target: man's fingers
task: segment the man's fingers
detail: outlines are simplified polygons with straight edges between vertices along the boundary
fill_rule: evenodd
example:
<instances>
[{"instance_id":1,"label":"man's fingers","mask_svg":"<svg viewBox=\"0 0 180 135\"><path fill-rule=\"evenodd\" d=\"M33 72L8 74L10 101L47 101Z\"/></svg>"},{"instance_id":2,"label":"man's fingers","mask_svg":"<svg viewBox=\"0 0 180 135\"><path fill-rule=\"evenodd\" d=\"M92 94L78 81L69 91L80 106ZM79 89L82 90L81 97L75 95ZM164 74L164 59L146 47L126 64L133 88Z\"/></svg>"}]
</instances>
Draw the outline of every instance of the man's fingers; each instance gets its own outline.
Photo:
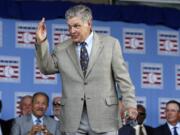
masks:
<instances>
[{"instance_id":1,"label":"man's fingers","mask_svg":"<svg viewBox=\"0 0 180 135\"><path fill-rule=\"evenodd\" d=\"M43 17L41 21L42 30L44 31L46 29L45 24L45 18Z\"/></svg>"},{"instance_id":2,"label":"man's fingers","mask_svg":"<svg viewBox=\"0 0 180 135\"><path fill-rule=\"evenodd\" d=\"M45 21L45 19L44 16L38 24L36 34L36 38L38 43L40 43L45 39L47 35Z\"/></svg>"},{"instance_id":3,"label":"man's fingers","mask_svg":"<svg viewBox=\"0 0 180 135\"><path fill-rule=\"evenodd\" d=\"M40 31L45 30L45 20L44 16L40 22L39 21L38 27L39 32Z\"/></svg>"},{"instance_id":4,"label":"man's fingers","mask_svg":"<svg viewBox=\"0 0 180 135\"><path fill-rule=\"evenodd\" d=\"M127 118L127 117L131 119L136 119L136 118L138 114L137 109L135 108L129 108L126 112L125 116L126 115L125 117Z\"/></svg>"},{"instance_id":5,"label":"man's fingers","mask_svg":"<svg viewBox=\"0 0 180 135\"><path fill-rule=\"evenodd\" d=\"M41 21L44 23L45 23L45 18L43 17Z\"/></svg>"},{"instance_id":6,"label":"man's fingers","mask_svg":"<svg viewBox=\"0 0 180 135\"><path fill-rule=\"evenodd\" d=\"M135 111L131 111L129 115L130 115L130 118L135 119L136 119L137 115L137 112Z\"/></svg>"}]
</instances>

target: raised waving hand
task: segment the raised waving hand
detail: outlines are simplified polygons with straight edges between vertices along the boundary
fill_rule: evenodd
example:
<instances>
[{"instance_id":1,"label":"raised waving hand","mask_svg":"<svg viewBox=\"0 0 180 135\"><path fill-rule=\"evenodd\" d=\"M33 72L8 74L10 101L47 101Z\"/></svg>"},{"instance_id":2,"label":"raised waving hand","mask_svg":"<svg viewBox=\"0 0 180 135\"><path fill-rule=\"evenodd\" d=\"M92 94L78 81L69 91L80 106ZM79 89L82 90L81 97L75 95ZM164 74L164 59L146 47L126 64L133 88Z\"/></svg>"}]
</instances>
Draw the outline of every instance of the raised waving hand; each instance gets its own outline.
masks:
<instances>
[{"instance_id":1,"label":"raised waving hand","mask_svg":"<svg viewBox=\"0 0 180 135\"><path fill-rule=\"evenodd\" d=\"M40 44L46 40L47 36L47 32L45 23L45 19L43 16L42 20L38 23L36 34L36 38L37 42L36 40L37 44Z\"/></svg>"}]
</instances>

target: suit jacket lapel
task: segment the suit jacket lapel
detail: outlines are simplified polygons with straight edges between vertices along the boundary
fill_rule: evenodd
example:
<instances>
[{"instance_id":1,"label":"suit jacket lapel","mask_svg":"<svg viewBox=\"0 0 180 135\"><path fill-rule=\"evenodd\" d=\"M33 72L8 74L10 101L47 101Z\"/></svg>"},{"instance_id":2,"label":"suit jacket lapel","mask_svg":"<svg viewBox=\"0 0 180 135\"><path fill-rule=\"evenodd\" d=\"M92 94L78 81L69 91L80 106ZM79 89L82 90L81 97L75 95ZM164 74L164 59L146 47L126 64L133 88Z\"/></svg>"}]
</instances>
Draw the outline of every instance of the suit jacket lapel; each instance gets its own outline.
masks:
<instances>
[{"instance_id":1,"label":"suit jacket lapel","mask_svg":"<svg viewBox=\"0 0 180 135\"><path fill-rule=\"evenodd\" d=\"M93 43L90 56L88 67L87 71L86 76L87 77L92 69L96 61L96 60L98 57L104 46L103 47L102 41L101 41L96 33L94 33L93 39Z\"/></svg>"},{"instance_id":2,"label":"suit jacket lapel","mask_svg":"<svg viewBox=\"0 0 180 135\"><path fill-rule=\"evenodd\" d=\"M29 129L31 129L33 125L32 116L31 115L27 115L26 120L27 121L23 124L27 125L25 127L28 129L25 131L29 131Z\"/></svg>"},{"instance_id":3,"label":"suit jacket lapel","mask_svg":"<svg viewBox=\"0 0 180 135\"><path fill-rule=\"evenodd\" d=\"M82 71L79 63L78 58L75 47L76 45L72 43L73 44L69 46L67 50L67 52L71 59L75 67L82 78L84 78L83 73Z\"/></svg>"},{"instance_id":4,"label":"suit jacket lapel","mask_svg":"<svg viewBox=\"0 0 180 135\"><path fill-rule=\"evenodd\" d=\"M165 127L165 131L164 129L165 133L165 134L170 135L171 135L171 132L169 127L167 123L166 123L164 127Z\"/></svg>"},{"instance_id":5,"label":"suit jacket lapel","mask_svg":"<svg viewBox=\"0 0 180 135\"><path fill-rule=\"evenodd\" d=\"M48 128L49 124L47 120L46 116L44 116L43 121L43 125L46 125Z\"/></svg>"}]
</instances>

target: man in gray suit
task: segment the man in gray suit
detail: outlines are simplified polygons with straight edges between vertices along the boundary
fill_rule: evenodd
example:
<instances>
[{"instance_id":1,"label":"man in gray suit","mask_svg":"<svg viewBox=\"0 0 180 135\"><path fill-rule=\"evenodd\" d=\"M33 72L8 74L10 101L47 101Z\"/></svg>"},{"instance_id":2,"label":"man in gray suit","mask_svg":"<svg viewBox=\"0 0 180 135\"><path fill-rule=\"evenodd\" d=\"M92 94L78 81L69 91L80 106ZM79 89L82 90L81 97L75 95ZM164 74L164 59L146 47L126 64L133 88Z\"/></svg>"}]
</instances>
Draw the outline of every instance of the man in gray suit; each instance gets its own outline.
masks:
<instances>
[{"instance_id":1,"label":"man in gray suit","mask_svg":"<svg viewBox=\"0 0 180 135\"><path fill-rule=\"evenodd\" d=\"M41 92L38 92L34 94L32 98L32 113L21 117L16 118L13 124L13 126L11 130L11 135L49 135L60 135L60 131L58 122L51 118L45 115L46 109L47 111L49 101L49 97L45 93Z\"/></svg>"},{"instance_id":2,"label":"man in gray suit","mask_svg":"<svg viewBox=\"0 0 180 135\"><path fill-rule=\"evenodd\" d=\"M42 73L49 74L60 73L62 80L62 88L61 109L62 107L61 116L62 123L61 126L61 131L65 132L66 135L80 135L84 134L97 135L99 134L104 135L117 135L120 121L119 113L117 92L115 90L115 81L119 86L123 97L123 101L125 104L128 112L131 119L135 119L137 115L135 95L135 91L126 67L118 40L110 36L99 35L93 31L92 24L92 14L91 9L83 5L76 5L66 11L65 17L66 17L70 39L66 40L55 47L53 52L49 55L48 46L47 33L45 23L45 17L40 21L36 32L36 53L38 65Z\"/></svg>"}]
</instances>

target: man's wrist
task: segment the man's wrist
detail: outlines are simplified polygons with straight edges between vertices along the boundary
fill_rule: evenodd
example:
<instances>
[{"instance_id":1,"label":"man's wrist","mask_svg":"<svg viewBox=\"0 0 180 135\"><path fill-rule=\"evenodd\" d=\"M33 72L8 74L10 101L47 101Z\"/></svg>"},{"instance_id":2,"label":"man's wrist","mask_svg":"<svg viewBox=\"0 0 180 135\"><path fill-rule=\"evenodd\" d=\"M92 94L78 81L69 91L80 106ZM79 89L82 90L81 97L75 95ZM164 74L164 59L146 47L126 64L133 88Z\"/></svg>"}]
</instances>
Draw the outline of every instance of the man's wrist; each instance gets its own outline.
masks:
<instances>
[{"instance_id":1,"label":"man's wrist","mask_svg":"<svg viewBox=\"0 0 180 135\"><path fill-rule=\"evenodd\" d=\"M41 44L47 40L47 36L42 40L38 40L36 37L36 44L39 44L37 45Z\"/></svg>"}]
</instances>

